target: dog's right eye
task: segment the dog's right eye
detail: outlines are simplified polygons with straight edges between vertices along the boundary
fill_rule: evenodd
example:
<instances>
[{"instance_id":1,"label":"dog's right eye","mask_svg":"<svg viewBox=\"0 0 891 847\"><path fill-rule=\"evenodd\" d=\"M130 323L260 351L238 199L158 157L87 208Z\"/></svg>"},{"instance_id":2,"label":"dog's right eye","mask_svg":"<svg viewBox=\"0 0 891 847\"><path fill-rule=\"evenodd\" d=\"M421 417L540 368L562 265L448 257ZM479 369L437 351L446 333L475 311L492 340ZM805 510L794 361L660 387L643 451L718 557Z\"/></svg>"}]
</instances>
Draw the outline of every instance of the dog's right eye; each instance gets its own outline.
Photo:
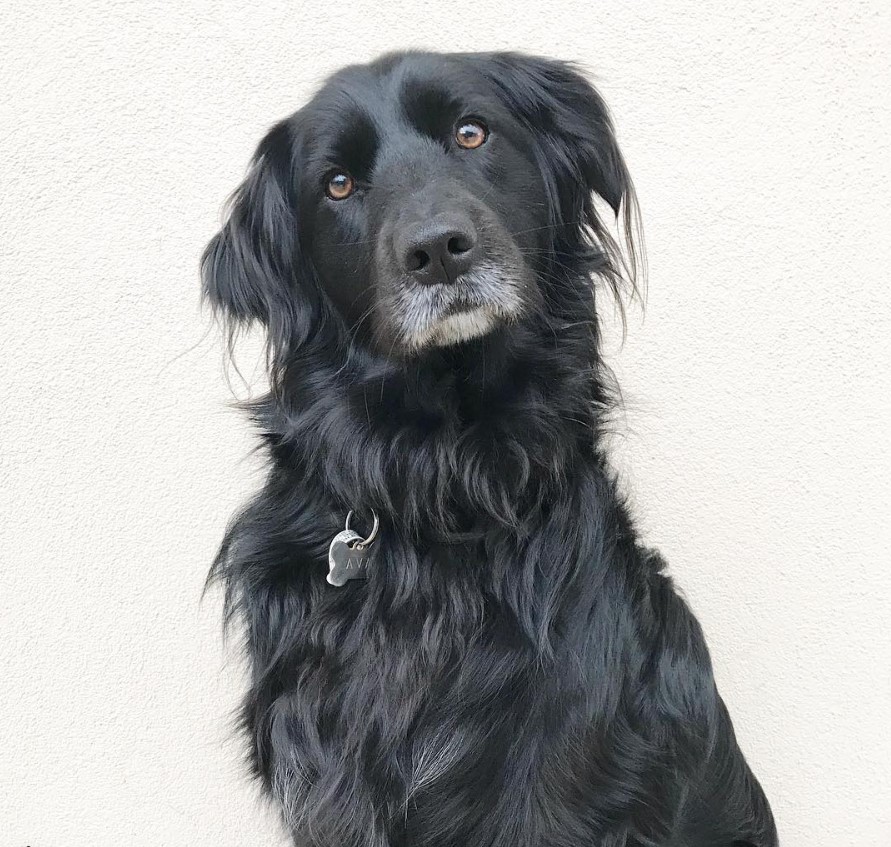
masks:
<instances>
[{"instance_id":1,"label":"dog's right eye","mask_svg":"<svg viewBox=\"0 0 891 847\"><path fill-rule=\"evenodd\" d=\"M342 200L347 198L352 194L355 189L355 182L351 175L344 171L332 171L325 177L325 190L328 197L333 200Z\"/></svg>"}]
</instances>

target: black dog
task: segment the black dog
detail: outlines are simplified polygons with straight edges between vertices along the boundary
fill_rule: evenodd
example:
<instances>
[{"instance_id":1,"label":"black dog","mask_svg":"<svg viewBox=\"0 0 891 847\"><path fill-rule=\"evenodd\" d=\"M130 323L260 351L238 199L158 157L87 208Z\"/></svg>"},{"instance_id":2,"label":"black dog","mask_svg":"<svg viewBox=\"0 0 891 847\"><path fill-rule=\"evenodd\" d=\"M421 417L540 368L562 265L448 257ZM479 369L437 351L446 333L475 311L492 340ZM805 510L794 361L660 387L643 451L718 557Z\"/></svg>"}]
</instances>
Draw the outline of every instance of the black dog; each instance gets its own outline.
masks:
<instances>
[{"instance_id":1,"label":"black dog","mask_svg":"<svg viewBox=\"0 0 891 847\"><path fill-rule=\"evenodd\" d=\"M398 54L335 74L308 105L270 130L203 261L204 293L234 331L257 320L267 329L271 392L251 407L272 460L266 487L230 526L214 568L227 587L228 608L245 626L253 680L242 711L256 773L280 806L295 845L325 847L685 847L777 844L770 808L735 742L731 724L714 684L702 631L666 576L659 555L642 547L605 461L601 440L613 401L600 349L592 277L614 292L635 273L633 241L620 248L597 213L594 194L632 231L636 212L632 186L602 99L570 65L512 54Z\"/></svg>"}]
</instances>

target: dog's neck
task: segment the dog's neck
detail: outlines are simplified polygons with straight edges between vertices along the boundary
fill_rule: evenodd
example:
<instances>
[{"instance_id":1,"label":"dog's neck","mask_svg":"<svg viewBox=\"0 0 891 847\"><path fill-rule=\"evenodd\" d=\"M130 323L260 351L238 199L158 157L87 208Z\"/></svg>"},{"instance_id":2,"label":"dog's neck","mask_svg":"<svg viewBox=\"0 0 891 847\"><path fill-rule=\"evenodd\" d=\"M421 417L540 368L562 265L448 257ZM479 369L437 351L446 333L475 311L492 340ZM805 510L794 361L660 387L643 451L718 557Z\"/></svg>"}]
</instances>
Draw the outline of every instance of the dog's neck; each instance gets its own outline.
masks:
<instances>
[{"instance_id":1,"label":"dog's neck","mask_svg":"<svg viewBox=\"0 0 891 847\"><path fill-rule=\"evenodd\" d=\"M508 616L536 649L549 650L556 620L567 602L594 596L614 556L629 561L634 534L597 443L607 396L594 353L590 327L577 326L525 339L526 328L488 339L490 347L448 352L412 366L360 355L351 361L332 363L326 351L305 350L273 393L254 406L255 417L264 431L273 466L262 496L225 540L219 561L224 564L235 549L234 568L252 561L245 551L273 529L282 564L305 558L321 566L306 572L283 565L272 573L284 582L305 580L307 592L321 590L329 549L349 510L379 515L381 526L374 577L369 592L344 592L421 620L436 619L458 593L481 601L457 604L466 617L449 623L449 633L462 644L482 626L485 604ZM559 557L544 553L542 544L561 550ZM359 614L359 606L350 606L349 618Z\"/></svg>"},{"instance_id":2,"label":"dog's neck","mask_svg":"<svg viewBox=\"0 0 891 847\"><path fill-rule=\"evenodd\" d=\"M413 534L447 536L477 523L513 528L519 532L581 477L585 468L602 473L603 463L597 444L603 416L610 408L610 396L592 324L558 328L512 327L459 348L434 351L411 362L395 362L356 350L335 368L326 355L313 355L311 346L291 363L276 390L254 407L277 468L331 503L335 512L371 508Z\"/></svg>"}]
</instances>

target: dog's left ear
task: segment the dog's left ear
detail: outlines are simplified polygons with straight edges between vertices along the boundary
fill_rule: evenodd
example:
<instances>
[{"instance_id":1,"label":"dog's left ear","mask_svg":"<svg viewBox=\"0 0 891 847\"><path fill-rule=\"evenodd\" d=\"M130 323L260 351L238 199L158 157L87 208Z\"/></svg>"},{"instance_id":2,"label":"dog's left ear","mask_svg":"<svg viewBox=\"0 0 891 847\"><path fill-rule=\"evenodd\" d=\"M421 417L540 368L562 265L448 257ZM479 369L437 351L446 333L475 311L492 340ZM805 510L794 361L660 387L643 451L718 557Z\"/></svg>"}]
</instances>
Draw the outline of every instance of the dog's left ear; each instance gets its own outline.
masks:
<instances>
[{"instance_id":1,"label":"dog's left ear","mask_svg":"<svg viewBox=\"0 0 891 847\"><path fill-rule=\"evenodd\" d=\"M571 63L513 53L495 53L484 56L482 70L501 91L503 99L514 114L523 122L538 141L548 161L544 172L556 167L558 179L594 192L604 199L618 217L623 201L632 199L633 188L629 174L616 140L614 129L607 107L599 93ZM563 189L572 187L564 184Z\"/></svg>"},{"instance_id":2,"label":"dog's left ear","mask_svg":"<svg viewBox=\"0 0 891 847\"><path fill-rule=\"evenodd\" d=\"M525 125L533 144L533 151L545 186L551 222L550 235L555 250L588 259L591 270L605 279L616 295L623 314L619 292L623 281L631 285L632 294L640 294L639 284L645 274L640 218L633 184L616 139L614 128L606 104L598 92L571 63L507 52L476 55L479 69L490 81L511 113ZM618 242L599 216L593 200L595 193L608 204L619 224L620 238Z\"/></svg>"}]
</instances>

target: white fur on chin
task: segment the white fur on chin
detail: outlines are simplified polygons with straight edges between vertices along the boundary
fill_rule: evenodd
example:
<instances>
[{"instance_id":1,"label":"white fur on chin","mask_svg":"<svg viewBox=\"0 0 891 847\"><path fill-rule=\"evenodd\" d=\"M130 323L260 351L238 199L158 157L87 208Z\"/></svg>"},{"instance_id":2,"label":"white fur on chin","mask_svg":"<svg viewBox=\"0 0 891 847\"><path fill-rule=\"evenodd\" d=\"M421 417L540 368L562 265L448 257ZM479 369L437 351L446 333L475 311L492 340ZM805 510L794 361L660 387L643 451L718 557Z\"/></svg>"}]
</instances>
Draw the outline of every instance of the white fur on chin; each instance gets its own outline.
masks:
<instances>
[{"instance_id":1,"label":"white fur on chin","mask_svg":"<svg viewBox=\"0 0 891 847\"><path fill-rule=\"evenodd\" d=\"M493 328L496 319L492 312L481 307L474 308L450 315L435 323L420 333L413 339L414 345L418 347L433 346L446 346L459 343L485 334Z\"/></svg>"}]
</instances>

